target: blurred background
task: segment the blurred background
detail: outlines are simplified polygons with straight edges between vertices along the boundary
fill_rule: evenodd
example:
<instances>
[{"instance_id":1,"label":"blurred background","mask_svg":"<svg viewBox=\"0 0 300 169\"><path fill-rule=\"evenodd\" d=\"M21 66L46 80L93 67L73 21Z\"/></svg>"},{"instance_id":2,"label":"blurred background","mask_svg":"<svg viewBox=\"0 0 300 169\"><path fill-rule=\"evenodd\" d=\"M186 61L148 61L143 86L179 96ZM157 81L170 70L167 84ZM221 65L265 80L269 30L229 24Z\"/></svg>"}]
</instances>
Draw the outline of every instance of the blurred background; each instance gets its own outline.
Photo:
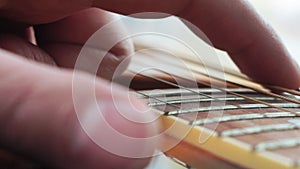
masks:
<instances>
[{"instance_id":1,"label":"blurred background","mask_svg":"<svg viewBox=\"0 0 300 169\"><path fill-rule=\"evenodd\" d=\"M300 64L300 6L300 0L249 0L253 5L257 11L266 21L268 23L273 27L288 49L295 60Z\"/></svg>"}]
</instances>

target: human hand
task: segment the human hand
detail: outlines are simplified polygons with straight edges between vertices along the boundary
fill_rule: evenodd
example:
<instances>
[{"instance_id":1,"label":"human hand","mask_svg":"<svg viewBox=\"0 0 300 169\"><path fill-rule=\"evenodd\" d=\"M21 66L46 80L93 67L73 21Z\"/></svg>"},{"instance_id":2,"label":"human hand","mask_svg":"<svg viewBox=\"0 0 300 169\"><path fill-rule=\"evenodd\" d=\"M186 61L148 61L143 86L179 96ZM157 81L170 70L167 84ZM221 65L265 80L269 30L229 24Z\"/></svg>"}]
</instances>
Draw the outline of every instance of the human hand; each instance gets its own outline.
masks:
<instances>
[{"instance_id":1,"label":"human hand","mask_svg":"<svg viewBox=\"0 0 300 169\"><path fill-rule=\"evenodd\" d=\"M62 68L72 68L81 49L86 40L97 30L107 23L118 18L114 15L96 8L82 9L64 19L53 18L43 18L39 21L26 20L24 24L13 19L2 20L1 26L0 44L1 48L0 52L1 58L0 74L1 78L0 85L1 94L0 99L0 121L2 129L0 129L0 141L3 148L39 162L47 166L56 168L143 168L150 158L133 159L116 155L101 148L91 140L80 124L74 106L72 88L73 72ZM155 132L157 127L155 124L141 124L127 120L119 114L113 100L128 107L123 109L128 116L134 116L139 122L151 118L152 114L142 114L137 111L147 107L134 98L128 99L127 94L123 88L117 86L112 93L110 84L102 79L97 79L95 88L99 106L105 109L102 113L106 120L119 132L134 138L147 137ZM99 75L109 78L119 63L134 50L130 41L123 41L115 46L106 57L103 71L99 71ZM90 81L95 77L79 72L80 86L85 91L78 96L81 106L87 110L92 102L85 92L89 89ZM100 136L104 137L110 134L105 131L98 120L90 119L89 112L86 112L86 118ZM132 151L153 153L155 146L145 142L140 145L136 144L132 147ZM37 41L40 43L38 47L30 43L30 30L26 29L29 25L34 25ZM131 147L123 140L111 140L112 143L126 147ZM121 27L117 27L111 32L112 36L122 35ZM90 48L98 53L105 52L100 49ZM67 14L60 14L58 18L62 18ZM51 23L39 25L42 21ZM29 16L23 18L34 18Z\"/></svg>"},{"instance_id":2,"label":"human hand","mask_svg":"<svg viewBox=\"0 0 300 169\"><path fill-rule=\"evenodd\" d=\"M0 75L2 79L0 83L0 102L2 106L0 110L0 128L1 143L4 147L13 151L59 168L135 168L141 168L146 165L149 159L130 159L116 156L105 151L92 142L80 127L73 107L72 92L72 72L24 60L20 57L32 58L36 60L58 66L72 68L81 47L91 34L102 26L114 19L113 15L95 8L82 11L93 6L123 14L130 14L138 12L155 11L173 14L188 20L200 28L208 37L216 47L227 51L243 72L258 81L293 88L299 87L299 74L297 66L290 60L289 55L277 37L244 1L229 0L177 1L172 0L160 1L139 1L129 0L125 4L115 0L105 1L98 1L68 0L62 2L45 0L38 1L30 0L13 0L9 1L1 0L1 16L4 18L0 43L4 50L0 51L1 58ZM145 125L138 125L120 118L112 103L111 106L112 111L106 113L113 118L113 124L118 123L125 124L117 127L122 132L131 131L131 135L139 137L154 133L153 124ZM133 50L131 42L127 41L117 45L111 52L107 64L113 68L125 57L131 54ZM98 79L96 87L97 95L102 96L100 101L113 103L108 85L104 80ZM24 29L29 25L35 25L39 47L33 46L24 39ZM127 100L122 96L123 92L119 89L113 92L118 93L118 103ZM82 74L83 83L87 83L89 78L87 74ZM148 145L137 145L136 149L139 150ZM118 35L118 30L112 30L112 34ZM135 101L136 106L142 106L141 102ZM133 115L138 114L137 110L131 110ZM19 55L17 56L6 51L11 51ZM109 74L112 72L104 72L104 76ZM154 149L154 145L148 149Z\"/></svg>"}]
</instances>

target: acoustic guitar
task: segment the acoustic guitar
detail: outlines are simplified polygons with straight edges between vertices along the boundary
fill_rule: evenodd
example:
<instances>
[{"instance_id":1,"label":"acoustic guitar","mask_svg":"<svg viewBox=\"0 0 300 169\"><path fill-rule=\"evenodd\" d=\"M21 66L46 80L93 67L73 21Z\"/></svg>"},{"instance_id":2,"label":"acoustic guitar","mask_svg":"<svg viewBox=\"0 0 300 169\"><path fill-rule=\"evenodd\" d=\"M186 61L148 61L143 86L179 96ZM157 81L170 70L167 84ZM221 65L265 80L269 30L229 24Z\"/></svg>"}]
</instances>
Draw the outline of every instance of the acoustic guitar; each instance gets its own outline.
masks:
<instances>
[{"instance_id":1,"label":"acoustic guitar","mask_svg":"<svg viewBox=\"0 0 300 169\"><path fill-rule=\"evenodd\" d=\"M203 63L178 48L174 44L164 44L172 48L176 55L175 60L173 55L163 50L163 44L160 49L154 48L149 43L137 42L137 56L132 57L130 65L124 75L114 81L127 86L133 89L138 98L146 101L153 111L160 113L164 125L162 145L161 150L170 158L186 168L213 169L239 169L243 168L260 169L300 169L300 92L279 87L262 85L254 82L241 73L225 68ZM15 155L0 151L1 165L16 168L39 168L39 166L15 157ZM273 94L271 90L278 92Z\"/></svg>"},{"instance_id":2,"label":"acoustic guitar","mask_svg":"<svg viewBox=\"0 0 300 169\"><path fill-rule=\"evenodd\" d=\"M295 169L300 168L300 92L279 87L262 85L252 81L240 73L218 67L209 66L200 63L183 53L175 56L181 60L179 64L172 54L162 51L148 44L137 46L140 52L133 58L126 74L126 78L131 77L130 87L134 89L138 98L145 100L154 111L160 113L164 126L163 132L166 136L163 140L162 151L166 150L165 154L172 159L187 168L212 169L238 169L243 168L264 169L268 168L279 169ZM129 84L127 80L120 79L118 83ZM174 145L171 149L168 145ZM278 91L273 93L270 91Z\"/></svg>"}]
</instances>

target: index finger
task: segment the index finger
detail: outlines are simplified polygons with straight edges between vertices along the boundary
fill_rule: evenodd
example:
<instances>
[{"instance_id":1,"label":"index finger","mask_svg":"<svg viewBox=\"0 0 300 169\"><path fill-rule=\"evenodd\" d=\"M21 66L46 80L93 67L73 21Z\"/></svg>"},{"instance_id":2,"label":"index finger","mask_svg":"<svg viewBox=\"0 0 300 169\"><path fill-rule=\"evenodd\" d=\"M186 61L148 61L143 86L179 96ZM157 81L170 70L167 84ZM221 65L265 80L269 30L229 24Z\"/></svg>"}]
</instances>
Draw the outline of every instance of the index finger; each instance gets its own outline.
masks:
<instances>
[{"instance_id":1,"label":"index finger","mask_svg":"<svg viewBox=\"0 0 300 169\"><path fill-rule=\"evenodd\" d=\"M169 13L176 15L189 21L195 25L203 31L211 41L214 46L220 49L227 51L233 60L243 72L256 81L266 84L271 84L294 89L298 88L300 84L299 70L296 64L292 60L288 52L276 34L255 12L249 3L243 0L195 0L183 1L179 0L151 1L146 0L142 1L132 0L127 0L126 3L120 3L116 0L108 1L94 1L94 5L108 10L124 14L129 14L137 12L154 11Z\"/></svg>"}]
</instances>

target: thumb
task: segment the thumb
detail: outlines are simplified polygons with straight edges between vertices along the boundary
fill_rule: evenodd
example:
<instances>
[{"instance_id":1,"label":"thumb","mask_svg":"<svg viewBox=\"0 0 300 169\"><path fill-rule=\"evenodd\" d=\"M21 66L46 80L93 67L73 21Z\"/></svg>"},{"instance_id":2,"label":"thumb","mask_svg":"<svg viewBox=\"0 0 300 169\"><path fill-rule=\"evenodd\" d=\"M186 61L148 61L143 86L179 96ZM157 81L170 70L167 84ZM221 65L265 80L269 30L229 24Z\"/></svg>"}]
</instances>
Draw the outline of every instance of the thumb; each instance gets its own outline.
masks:
<instances>
[{"instance_id":1,"label":"thumb","mask_svg":"<svg viewBox=\"0 0 300 169\"><path fill-rule=\"evenodd\" d=\"M149 158L145 154L150 155L154 151L156 143L155 141L144 139L146 141L132 142L112 136L107 124L121 135L130 138L146 138L151 136L156 133L157 126L157 122L152 122L153 114L149 112L141 115L140 110L144 110L147 108L142 103L130 96L128 97L121 87L115 86L111 89L110 83L97 79L94 86L95 95L98 105L94 105L92 100L88 96L91 83L93 78L86 74L80 72L78 75L80 89L72 96L72 76L71 72L50 67L33 62L30 62L4 50L0 50L1 61L0 70L0 89L1 93L0 98L0 144L6 148L18 153L39 161L44 164L59 168L143 168L149 162ZM122 149L121 153L116 152L116 149L111 151L100 143L111 143L113 149L115 147ZM94 115L99 113L98 108L102 118L98 118ZM74 103L79 104L79 106L74 106ZM113 103L119 103L118 107ZM142 154L142 158L137 158Z\"/></svg>"}]
</instances>

